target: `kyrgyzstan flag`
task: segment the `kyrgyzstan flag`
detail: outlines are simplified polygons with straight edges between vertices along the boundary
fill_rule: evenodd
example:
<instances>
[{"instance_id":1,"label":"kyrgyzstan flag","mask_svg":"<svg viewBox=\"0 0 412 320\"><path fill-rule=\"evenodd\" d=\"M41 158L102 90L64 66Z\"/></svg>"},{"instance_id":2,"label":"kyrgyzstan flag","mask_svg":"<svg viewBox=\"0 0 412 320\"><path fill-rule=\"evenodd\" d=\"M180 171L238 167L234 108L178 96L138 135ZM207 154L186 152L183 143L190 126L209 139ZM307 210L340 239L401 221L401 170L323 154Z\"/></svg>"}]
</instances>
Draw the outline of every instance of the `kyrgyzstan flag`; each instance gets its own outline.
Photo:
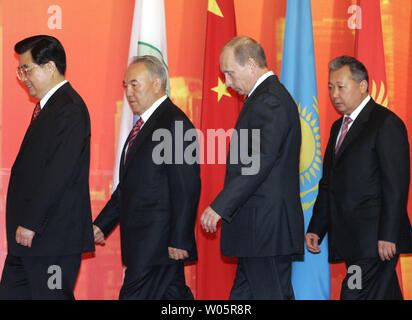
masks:
<instances>
[{"instance_id":1,"label":"kyrgyzstan flag","mask_svg":"<svg viewBox=\"0 0 412 320\"><path fill-rule=\"evenodd\" d=\"M355 41L355 57L364 64L368 71L369 75L369 88L371 97L379 104L388 107L388 90L386 78L384 52L382 32L380 6L380 0L358 0L358 11L360 7L361 12L356 15L361 20L357 22Z\"/></svg>"},{"instance_id":2,"label":"kyrgyzstan flag","mask_svg":"<svg viewBox=\"0 0 412 320\"><path fill-rule=\"evenodd\" d=\"M390 107L388 103L388 89L386 79L384 52L381 18L380 5L380 0L358 0L358 7L361 11L355 15L361 20L357 22L355 41L355 57L364 64L368 71L369 77L369 89L371 97L378 103L386 107ZM400 286L403 292L401 266L402 256L399 261L396 269Z\"/></svg>"},{"instance_id":3,"label":"kyrgyzstan flag","mask_svg":"<svg viewBox=\"0 0 412 320\"><path fill-rule=\"evenodd\" d=\"M225 77L220 71L219 60L220 52L225 43L236 35L236 28L234 6L233 0L208 0L207 25L204 68L203 93L201 116L201 129L204 139L204 146L201 152L201 158L204 162L201 166L201 173L202 187L199 205L198 218L211 203L222 189L225 175L225 164L231 130L235 126L241 105L237 94L225 85ZM207 233L201 228L199 218L196 227L198 252L197 277L197 299L228 299L235 275L236 265L236 260L223 257L220 252L220 227L214 235ZM219 143L217 137L214 139L219 130L221 136L223 132L229 133L225 142Z\"/></svg>"}]
</instances>

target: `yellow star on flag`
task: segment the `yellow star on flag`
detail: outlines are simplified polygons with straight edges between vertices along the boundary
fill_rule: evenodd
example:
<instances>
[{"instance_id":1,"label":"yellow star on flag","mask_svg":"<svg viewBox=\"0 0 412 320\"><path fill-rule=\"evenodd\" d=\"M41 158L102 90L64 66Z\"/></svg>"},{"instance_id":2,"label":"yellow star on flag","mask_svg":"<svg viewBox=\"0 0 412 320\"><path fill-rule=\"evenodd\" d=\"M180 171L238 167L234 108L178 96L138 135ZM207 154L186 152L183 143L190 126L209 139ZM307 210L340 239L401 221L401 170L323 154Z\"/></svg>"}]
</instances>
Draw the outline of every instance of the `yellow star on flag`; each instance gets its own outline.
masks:
<instances>
[{"instance_id":1,"label":"yellow star on flag","mask_svg":"<svg viewBox=\"0 0 412 320\"><path fill-rule=\"evenodd\" d=\"M211 89L213 91L217 93L218 93L218 102L219 102L223 95L230 97L231 97L230 93L228 92L227 87L225 83L221 81L221 80L218 76L218 85L215 87Z\"/></svg>"},{"instance_id":2,"label":"yellow star on flag","mask_svg":"<svg viewBox=\"0 0 412 320\"><path fill-rule=\"evenodd\" d=\"M217 2L217 0L208 0L208 11L218 16L223 18L224 17Z\"/></svg>"}]
</instances>

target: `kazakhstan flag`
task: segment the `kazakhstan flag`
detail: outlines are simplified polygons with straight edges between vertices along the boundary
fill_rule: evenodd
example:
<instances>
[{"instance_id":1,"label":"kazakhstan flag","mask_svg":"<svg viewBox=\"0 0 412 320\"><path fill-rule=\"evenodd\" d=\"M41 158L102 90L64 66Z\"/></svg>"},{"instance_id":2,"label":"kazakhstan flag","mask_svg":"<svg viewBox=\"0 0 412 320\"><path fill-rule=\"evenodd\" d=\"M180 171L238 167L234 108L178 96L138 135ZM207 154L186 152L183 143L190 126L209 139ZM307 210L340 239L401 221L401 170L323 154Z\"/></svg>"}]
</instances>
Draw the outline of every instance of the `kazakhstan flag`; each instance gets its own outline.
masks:
<instances>
[{"instance_id":1,"label":"kazakhstan flag","mask_svg":"<svg viewBox=\"0 0 412 320\"><path fill-rule=\"evenodd\" d=\"M319 117L313 38L311 7L310 0L288 0L286 18L281 76L281 80L293 97L298 105L301 122L302 134L302 140L300 160L300 186L302 207L304 212L305 230L307 230L312 214L313 207L318 191L318 183L322 174L322 156L320 136ZM311 254L306 248L304 261L293 262L292 273L292 282L296 300L317 300L330 299L330 271L328 259L327 237L320 244L321 254Z\"/></svg>"}]
</instances>

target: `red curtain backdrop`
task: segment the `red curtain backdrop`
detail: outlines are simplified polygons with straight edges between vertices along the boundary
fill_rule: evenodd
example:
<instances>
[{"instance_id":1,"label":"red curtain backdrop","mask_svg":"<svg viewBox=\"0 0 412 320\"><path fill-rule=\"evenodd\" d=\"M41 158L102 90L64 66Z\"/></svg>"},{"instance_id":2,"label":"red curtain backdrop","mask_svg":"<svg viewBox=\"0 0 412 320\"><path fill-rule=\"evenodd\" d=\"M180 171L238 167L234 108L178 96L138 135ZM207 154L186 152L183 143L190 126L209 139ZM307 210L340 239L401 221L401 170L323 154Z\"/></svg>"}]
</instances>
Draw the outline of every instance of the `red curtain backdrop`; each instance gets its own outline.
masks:
<instances>
[{"instance_id":1,"label":"red curtain backdrop","mask_svg":"<svg viewBox=\"0 0 412 320\"><path fill-rule=\"evenodd\" d=\"M354 20L354 26L356 27L355 42L355 57L364 63L370 75L369 84L369 89L371 97L378 103L390 108L390 104L388 101L388 92L387 88L385 55L384 50L382 30L380 4L380 0L358 0L355 11L359 18ZM401 261L399 261L396 268L398 279L402 287L402 280Z\"/></svg>"},{"instance_id":2,"label":"red curtain backdrop","mask_svg":"<svg viewBox=\"0 0 412 320\"><path fill-rule=\"evenodd\" d=\"M34 101L28 95L17 79L15 73L18 61L13 49L15 43L25 37L35 34L50 34L59 38L65 47L68 59L67 78L83 97L89 108L92 126L91 170L90 179L93 216L97 215L110 196L117 131L120 117L123 94L121 83L126 66L131 28L134 0L92 0L82 1L60 0L26 0L12 1L0 0L0 149L0 271L2 269L6 252L5 227L5 202L10 170L30 119ZM200 129L208 0L165 0L169 70L171 81L171 97L193 120L196 126ZM356 0L312 0L312 12L322 146L324 152L332 122L339 117L329 100L328 91L328 61L341 54L355 55L355 30L353 26L354 13L350 6L357 5ZM408 110L407 93L412 91L412 41L412 2L408 0L381 0L381 17L389 107L402 118L406 124L410 135L412 131L412 112ZM251 36L261 43L266 51L269 67L278 75L281 69L283 36L287 0L258 0L252 1L234 0L237 34ZM77 299L117 299L122 277L119 233L118 228L106 242L104 247L98 246L95 254L86 257L83 261L75 292ZM412 300L412 256L401 256L401 263L404 297ZM342 277L341 266L332 265L332 299L338 299ZM197 263L186 268L187 279L195 294L201 289L197 287ZM412 205L411 198L408 207L411 217Z\"/></svg>"}]
</instances>

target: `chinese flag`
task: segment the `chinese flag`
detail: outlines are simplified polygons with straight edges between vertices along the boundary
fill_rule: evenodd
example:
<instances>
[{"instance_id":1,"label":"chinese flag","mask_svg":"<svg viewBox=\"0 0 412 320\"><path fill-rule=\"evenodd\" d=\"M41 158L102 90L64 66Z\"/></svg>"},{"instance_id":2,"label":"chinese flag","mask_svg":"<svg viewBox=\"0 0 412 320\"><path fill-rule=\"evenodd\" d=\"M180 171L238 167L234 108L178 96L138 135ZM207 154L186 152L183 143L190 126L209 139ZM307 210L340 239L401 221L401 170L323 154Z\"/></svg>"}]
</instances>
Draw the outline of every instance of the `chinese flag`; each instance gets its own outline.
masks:
<instances>
[{"instance_id":1,"label":"chinese flag","mask_svg":"<svg viewBox=\"0 0 412 320\"><path fill-rule=\"evenodd\" d=\"M360 7L361 13L356 15L362 20L357 21L357 26L355 38L355 57L362 62L368 70L369 76L369 89L371 97L378 103L388 108L388 91L386 79L383 41L382 32L380 8L380 0L358 0L358 11Z\"/></svg>"},{"instance_id":2,"label":"chinese flag","mask_svg":"<svg viewBox=\"0 0 412 320\"><path fill-rule=\"evenodd\" d=\"M355 41L355 57L364 64L368 71L369 77L369 89L371 97L379 104L388 107L388 91L386 78L384 52L382 31L380 7L380 0L358 0L358 6L362 12L356 16L360 17L361 21L357 21L358 26L356 30ZM401 289L403 289L402 282L402 276L400 263L401 259L400 258L396 269Z\"/></svg>"},{"instance_id":3,"label":"chinese flag","mask_svg":"<svg viewBox=\"0 0 412 320\"><path fill-rule=\"evenodd\" d=\"M237 94L225 85L225 77L220 71L219 60L220 52L225 43L236 35L234 4L233 0L208 0L207 25L203 87L203 95L201 115L201 129L204 139L204 145L201 152L201 158L204 162L201 166L201 173L202 187L199 205L198 218L196 229L198 252L199 257L197 267L197 299L205 300L210 299L228 299L236 271L236 259L227 258L221 255L220 248L220 222L216 234L206 233L200 226L200 217L203 212L211 203L222 189L225 175L225 164L229 141L229 137L220 146L215 138L215 147L211 148L207 141L208 131L222 129L227 132L235 126L241 105ZM219 161L219 153L224 152L224 161Z\"/></svg>"}]
</instances>

